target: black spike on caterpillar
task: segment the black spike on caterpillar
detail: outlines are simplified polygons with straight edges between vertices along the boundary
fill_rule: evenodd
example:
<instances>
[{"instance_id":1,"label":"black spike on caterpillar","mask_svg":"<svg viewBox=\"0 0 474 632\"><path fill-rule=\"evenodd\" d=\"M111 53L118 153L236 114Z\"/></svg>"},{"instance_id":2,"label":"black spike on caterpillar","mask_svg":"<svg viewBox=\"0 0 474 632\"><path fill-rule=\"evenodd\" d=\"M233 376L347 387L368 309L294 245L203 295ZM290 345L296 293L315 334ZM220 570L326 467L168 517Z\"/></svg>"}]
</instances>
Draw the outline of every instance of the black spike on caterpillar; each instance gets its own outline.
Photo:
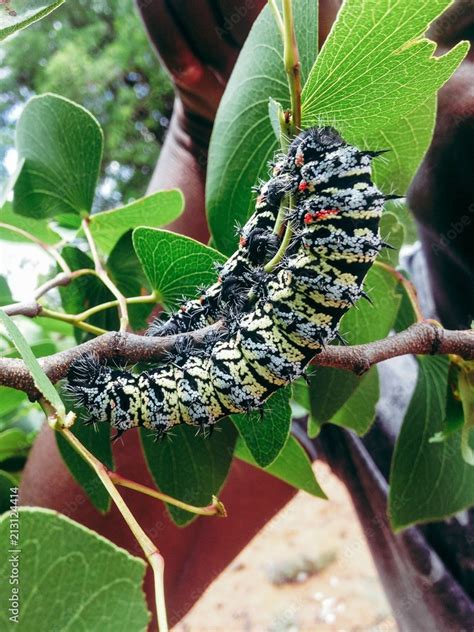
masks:
<instances>
[{"instance_id":1,"label":"black spike on caterpillar","mask_svg":"<svg viewBox=\"0 0 474 632\"><path fill-rule=\"evenodd\" d=\"M196 325L202 326L220 301L228 302L226 282L230 287L229 293L238 294L233 277L242 277L245 288L254 290L254 301L238 301L227 307L231 324L225 332L203 341L200 348L191 352L186 336L179 340L176 351L157 366L138 375L101 365L93 358L87 357L72 365L68 377L68 387L95 420L108 422L120 431L137 426L144 426L161 434L176 424L185 423L207 429L226 415L260 408L272 393L300 376L312 358L337 336L340 319L355 302L364 296L363 281L382 246L378 227L385 198L372 181L372 161L378 152L364 152L347 144L333 128L314 128L301 133L292 143L286 156L277 162L272 179L261 190L256 212L242 229L239 251L224 265L219 282L205 293L210 313L185 324L188 331ZM287 192L292 196L293 210L289 219L295 235L285 256L269 274L263 273L262 266L268 256L259 253L263 237L254 230L261 229L271 233L280 202ZM176 315L174 323L182 322ZM256 252L250 252L253 243Z\"/></svg>"}]
</instances>

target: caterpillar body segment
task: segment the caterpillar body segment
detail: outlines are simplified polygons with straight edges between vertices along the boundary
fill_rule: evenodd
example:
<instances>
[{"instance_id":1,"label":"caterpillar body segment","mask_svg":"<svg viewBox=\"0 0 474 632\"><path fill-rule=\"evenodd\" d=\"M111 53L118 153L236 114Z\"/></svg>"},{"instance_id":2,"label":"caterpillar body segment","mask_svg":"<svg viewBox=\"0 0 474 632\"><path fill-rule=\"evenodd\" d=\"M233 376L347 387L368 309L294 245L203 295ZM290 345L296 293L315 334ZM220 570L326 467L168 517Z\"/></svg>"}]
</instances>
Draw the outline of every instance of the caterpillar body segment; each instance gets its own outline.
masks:
<instances>
[{"instance_id":1,"label":"caterpillar body segment","mask_svg":"<svg viewBox=\"0 0 474 632\"><path fill-rule=\"evenodd\" d=\"M255 212L240 232L239 250L223 265L219 282L210 287L199 300L189 301L164 325L168 333L182 333L175 351L158 366L137 375L100 365L94 358L87 357L72 365L68 378L68 388L86 408L93 419L110 423L120 431L141 425L161 434L177 424L184 423L207 429L228 414L259 409L275 391L301 376L314 355L337 336L340 319L351 306L364 296L363 287L364 278L383 245L379 233L379 223L385 198L371 180L371 165L378 152L363 152L349 145L331 128L315 128L302 133L292 143L287 154L276 163L272 178L260 188ZM281 263L268 275L262 267L278 246L278 239L272 232L282 199L288 193L292 195L293 207L288 214L295 236ZM205 338L199 347L191 347L185 332L210 324L226 312L224 306L234 299L234 304L227 310L228 326L226 332ZM256 300L247 301L249 291L254 291Z\"/></svg>"}]
</instances>

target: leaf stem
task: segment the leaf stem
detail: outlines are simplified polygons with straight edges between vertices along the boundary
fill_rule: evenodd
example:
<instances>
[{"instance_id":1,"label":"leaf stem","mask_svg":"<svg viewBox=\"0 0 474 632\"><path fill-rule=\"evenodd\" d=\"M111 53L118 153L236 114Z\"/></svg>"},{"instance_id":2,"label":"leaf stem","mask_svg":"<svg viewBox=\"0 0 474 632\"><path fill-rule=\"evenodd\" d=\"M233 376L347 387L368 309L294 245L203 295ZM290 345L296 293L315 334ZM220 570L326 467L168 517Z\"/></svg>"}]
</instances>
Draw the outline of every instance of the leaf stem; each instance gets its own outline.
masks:
<instances>
[{"instance_id":1,"label":"leaf stem","mask_svg":"<svg viewBox=\"0 0 474 632\"><path fill-rule=\"evenodd\" d=\"M96 335L100 335L108 332L101 328L88 324L76 319L75 315L68 314L51 310L42 306L38 306L40 307L39 311L37 315L42 316L49 318L58 320L69 323L83 330Z\"/></svg>"},{"instance_id":2,"label":"leaf stem","mask_svg":"<svg viewBox=\"0 0 474 632\"><path fill-rule=\"evenodd\" d=\"M0 228L6 229L16 233L31 241L40 247L50 256L55 260L64 273L70 274L71 270L67 263L56 248L44 242L31 233L18 227L5 223L0 223Z\"/></svg>"},{"instance_id":3,"label":"leaf stem","mask_svg":"<svg viewBox=\"0 0 474 632\"><path fill-rule=\"evenodd\" d=\"M88 243L94 263L97 275L104 284L117 299L120 322L120 331L126 331L129 323L127 304L125 297L120 291L110 278L102 263L98 253L96 245L89 227L90 219L89 217L85 217L82 222L82 227Z\"/></svg>"},{"instance_id":4,"label":"leaf stem","mask_svg":"<svg viewBox=\"0 0 474 632\"><path fill-rule=\"evenodd\" d=\"M153 571L155 586L155 599L158 623L160 632L167 632L168 628L164 590L164 560L158 548L145 533L128 507L109 475L107 468L91 453L87 449L68 428L55 427L76 451L89 465L94 471L108 492L142 549Z\"/></svg>"},{"instance_id":5,"label":"leaf stem","mask_svg":"<svg viewBox=\"0 0 474 632\"><path fill-rule=\"evenodd\" d=\"M60 286L65 286L75 279L88 274L96 275L96 270L84 268L69 273L63 272L56 275L56 276L37 288L34 293L34 300L38 299L50 290Z\"/></svg>"},{"instance_id":6,"label":"leaf stem","mask_svg":"<svg viewBox=\"0 0 474 632\"><path fill-rule=\"evenodd\" d=\"M418 299L416 289L412 282L407 279L396 269L382 261L375 261L374 265L385 270L395 278L400 285L404 288L406 292L416 317L416 322L420 323L425 321Z\"/></svg>"},{"instance_id":7,"label":"leaf stem","mask_svg":"<svg viewBox=\"0 0 474 632\"><path fill-rule=\"evenodd\" d=\"M224 505L219 501L217 497L213 496L212 503L205 507L197 507L184 502L149 487L128 479L112 471L108 471L109 478L116 484L136 491L175 506L192 513L203 516L213 516L226 517L227 515Z\"/></svg>"},{"instance_id":8,"label":"leaf stem","mask_svg":"<svg viewBox=\"0 0 474 632\"><path fill-rule=\"evenodd\" d=\"M279 30L281 34L282 38L284 38L285 33L283 20L280 13L279 9L277 5L276 0L268 0L268 4L274 16L275 21Z\"/></svg>"},{"instance_id":9,"label":"leaf stem","mask_svg":"<svg viewBox=\"0 0 474 632\"><path fill-rule=\"evenodd\" d=\"M292 127L295 132L299 131L301 127L301 86L300 61L299 54L295 32L292 5L292 0L283 0L283 15L284 31L283 35L284 49L284 60L285 70L287 74L290 96L292 115Z\"/></svg>"},{"instance_id":10,"label":"leaf stem","mask_svg":"<svg viewBox=\"0 0 474 632\"><path fill-rule=\"evenodd\" d=\"M78 314L74 317L79 321L82 321L99 312L119 305L118 300L114 300L105 302L93 307ZM158 295L156 291L155 291L148 295L125 298L127 305L134 304L144 304L153 303L158 301Z\"/></svg>"}]
</instances>

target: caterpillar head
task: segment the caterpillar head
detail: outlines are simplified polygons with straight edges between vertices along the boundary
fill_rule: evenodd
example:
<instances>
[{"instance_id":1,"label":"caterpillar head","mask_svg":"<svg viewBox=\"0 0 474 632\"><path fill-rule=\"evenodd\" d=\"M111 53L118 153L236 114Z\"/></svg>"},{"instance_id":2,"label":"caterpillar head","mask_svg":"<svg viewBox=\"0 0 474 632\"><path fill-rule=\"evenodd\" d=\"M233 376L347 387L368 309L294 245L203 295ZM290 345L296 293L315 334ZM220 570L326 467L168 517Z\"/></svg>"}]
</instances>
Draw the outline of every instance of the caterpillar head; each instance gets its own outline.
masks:
<instances>
[{"instance_id":1,"label":"caterpillar head","mask_svg":"<svg viewBox=\"0 0 474 632\"><path fill-rule=\"evenodd\" d=\"M139 425L140 405L140 396L135 376L120 370L114 370L100 362L96 356L87 354L75 361L71 366L68 373L66 389L78 405L84 406L93 421L110 423L112 427L123 431L133 427Z\"/></svg>"}]
</instances>

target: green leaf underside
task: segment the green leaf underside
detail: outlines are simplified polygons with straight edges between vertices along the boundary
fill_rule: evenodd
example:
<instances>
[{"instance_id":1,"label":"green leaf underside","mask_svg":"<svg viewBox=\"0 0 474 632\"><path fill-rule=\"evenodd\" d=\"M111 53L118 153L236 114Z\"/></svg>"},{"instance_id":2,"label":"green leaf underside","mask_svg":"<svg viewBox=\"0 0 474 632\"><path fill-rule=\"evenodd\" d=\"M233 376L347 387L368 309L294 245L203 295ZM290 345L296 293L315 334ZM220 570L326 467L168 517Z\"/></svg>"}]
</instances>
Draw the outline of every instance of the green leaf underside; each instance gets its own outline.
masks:
<instances>
[{"instance_id":1,"label":"green leaf underside","mask_svg":"<svg viewBox=\"0 0 474 632\"><path fill-rule=\"evenodd\" d=\"M382 216L380 223L380 233L383 240L387 243L391 245L393 249L385 248L380 252L377 258L378 261L384 262L394 267L398 265L400 250L404 242L405 231L404 227L395 214L388 211L385 211Z\"/></svg>"},{"instance_id":2,"label":"green leaf underside","mask_svg":"<svg viewBox=\"0 0 474 632\"><path fill-rule=\"evenodd\" d=\"M401 298L397 290L397 281L390 273L374 265L369 271L364 282L364 289L373 303L363 299L359 300L356 306L350 309L342 319L339 330L349 345L362 344L385 338L393 328L399 307Z\"/></svg>"},{"instance_id":3,"label":"green leaf underside","mask_svg":"<svg viewBox=\"0 0 474 632\"><path fill-rule=\"evenodd\" d=\"M376 405L379 398L379 383L377 367L372 367L362 378L346 371L322 367L316 370L312 377L309 401L311 414L308 419L308 434L312 439L319 434L321 427L324 423L331 423L354 430L357 434L362 435L368 431L375 418Z\"/></svg>"},{"instance_id":4,"label":"green leaf underside","mask_svg":"<svg viewBox=\"0 0 474 632\"><path fill-rule=\"evenodd\" d=\"M259 178L268 179L268 163L278 146L268 113L269 96L281 103L284 109L289 107L288 85L284 70L282 40L269 7L265 7L255 22L243 47L221 101L215 121L210 145L206 187L206 200L209 224L217 248L229 256L236 248L235 221L244 223L254 209L255 195L251 190ZM316 0L300 0L292 4L301 60L302 82L306 78L317 54L318 10Z\"/></svg>"},{"instance_id":5,"label":"green leaf underside","mask_svg":"<svg viewBox=\"0 0 474 632\"><path fill-rule=\"evenodd\" d=\"M101 512L107 512L110 507L110 496L93 470L59 433L55 433L58 448L62 457L73 477L84 490L94 506ZM110 424L99 423L94 426L86 426L80 421L73 426L71 430L84 446L105 465L113 471L114 467L110 436Z\"/></svg>"},{"instance_id":6,"label":"green leaf underside","mask_svg":"<svg viewBox=\"0 0 474 632\"><path fill-rule=\"evenodd\" d=\"M14 0L14 2L8 5L4 2L0 8L0 41L19 30L22 29L44 17L62 4L65 0L55 0L51 1L43 0Z\"/></svg>"},{"instance_id":7,"label":"green leaf underside","mask_svg":"<svg viewBox=\"0 0 474 632\"><path fill-rule=\"evenodd\" d=\"M174 309L181 303L183 295L193 299L196 295L196 288L202 285L207 287L216 281L217 275L214 262L223 263L226 258L217 251L194 240L168 231L142 227L134 230L133 241L136 252L151 285L159 294L161 303L168 309Z\"/></svg>"},{"instance_id":8,"label":"green leaf underside","mask_svg":"<svg viewBox=\"0 0 474 632\"><path fill-rule=\"evenodd\" d=\"M184 207L184 196L179 190L168 190L155 193L134 201L125 206L93 215L90 220L90 230L97 244L104 252L109 253L119 238L126 232L139 226L148 226L153 227L165 225L175 220L182 214Z\"/></svg>"},{"instance_id":9,"label":"green leaf underside","mask_svg":"<svg viewBox=\"0 0 474 632\"><path fill-rule=\"evenodd\" d=\"M412 0L382 0L362 3L358 0L346 0L304 87L302 97L303 127L325 124L334 125L351 144L374 149L392 149L393 151L377 163L375 181L385 190L393 188L403 194L429 144L434 122L435 95L438 89L447 81L466 55L469 47L467 42L461 43L442 57L434 57L435 44L422 37L429 24L451 4L451 0L421 0L414 6Z\"/></svg>"},{"instance_id":10,"label":"green leaf underside","mask_svg":"<svg viewBox=\"0 0 474 632\"><path fill-rule=\"evenodd\" d=\"M20 590L19 629L27 631L46 632L53 630L91 630L100 629L127 632L131 630L146 630L150 617L142 588L145 572L145 563L94 532L53 511L34 508L22 508L19 513L20 535L20 565L19 586ZM14 629L9 619L9 598L14 584L1 592L0 628L4 630ZM7 512L0 520L0 541L3 552L10 549L11 519ZM12 567L9 556L4 554L0 562L0 575L3 585L7 587Z\"/></svg>"},{"instance_id":11,"label":"green leaf underside","mask_svg":"<svg viewBox=\"0 0 474 632\"><path fill-rule=\"evenodd\" d=\"M99 123L87 110L63 97L51 94L46 94L30 99L17 124L16 143L19 156L26 160L14 187L14 200L13 204L15 212L38 219L55 216L62 213L86 214L91 210L101 162L103 145L103 135Z\"/></svg>"},{"instance_id":12,"label":"green leaf underside","mask_svg":"<svg viewBox=\"0 0 474 632\"><path fill-rule=\"evenodd\" d=\"M46 220L40 220L30 217L26 217L14 212L11 203L7 202L0 210L0 223L7 224L21 229L28 232L43 242L49 245L57 244L62 238L50 228ZM29 239L18 233L5 228L0 228L0 239L6 241L32 243Z\"/></svg>"},{"instance_id":13,"label":"green leaf underside","mask_svg":"<svg viewBox=\"0 0 474 632\"><path fill-rule=\"evenodd\" d=\"M412 303L404 286L400 284L397 288L401 298L400 305L394 325L395 332L403 331L413 324L417 322L417 316L413 308ZM408 275L402 271L401 272L406 276Z\"/></svg>"},{"instance_id":14,"label":"green leaf underside","mask_svg":"<svg viewBox=\"0 0 474 632\"><path fill-rule=\"evenodd\" d=\"M290 435L283 449L272 464L265 468L260 468L279 479L298 489L320 498L327 498L324 492L319 485L316 479L309 459L306 453L300 444L294 437ZM259 467L242 438L238 438L234 456L256 467Z\"/></svg>"},{"instance_id":15,"label":"green leaf underside","mask_svg":"<svg viewBox=\"0 0 474 632\"><path fill-rule=\"evenodd\" d=\"M226 419L220 423L210 437L196 436L197 428L182 424L172 429L170 437L157 443L149 430L142 429L140 435L148 467L159 489L164 493L195 506L206 506L211 502L212 496L218 494L224 483L230 467L237 435L237 431L230 420ZM167 505L170 516L177 525L183 526L195 519L196 515L171 505Z\"/></svg>"},{"instance_id":16,"label":"green leaf underside","mask_svg":"<svg viewBox=\"0 0 474 632\"><path fill-rule=\"evenodd\" d=\"M262 467L267 467L279 456L289 437L292 416L289 401L291 394L291 387L278 390L265 404L262 419L259 411L255 411L249 414L232 415L231 417L246 445L258 465Z\"/></svg>"},{"instance_id":17,"label":"green leaf underside","mask_svg":"<svg viewBox=\"0 0 474 632\"><path fill-rule=\"evenodd\" d=\"M12 341L32 375L35 385L49 403L50 402L60 415L65 414L64 406L57 392L49 379L44 372L34 355L29 345L11 318L0 309L0 319Z\"/></svg>"},{"instance_id":18,"label":"green leaf underside","mask_svg":"<svg viewBox=\"0 0 474 632\"><path fill-rule=\"evenodd\" d=\"M442 430L446 411L446 398L449 363L446 357L418 357L419 369L417 384L396 443L390 475L389 512L392 526L397 530L417 523L442 519L452 515L474 504L474 468L464 462L460 448L460 431L451 433L443 442L433 443L428 440Z\"/></svg>"}]
</instances>

